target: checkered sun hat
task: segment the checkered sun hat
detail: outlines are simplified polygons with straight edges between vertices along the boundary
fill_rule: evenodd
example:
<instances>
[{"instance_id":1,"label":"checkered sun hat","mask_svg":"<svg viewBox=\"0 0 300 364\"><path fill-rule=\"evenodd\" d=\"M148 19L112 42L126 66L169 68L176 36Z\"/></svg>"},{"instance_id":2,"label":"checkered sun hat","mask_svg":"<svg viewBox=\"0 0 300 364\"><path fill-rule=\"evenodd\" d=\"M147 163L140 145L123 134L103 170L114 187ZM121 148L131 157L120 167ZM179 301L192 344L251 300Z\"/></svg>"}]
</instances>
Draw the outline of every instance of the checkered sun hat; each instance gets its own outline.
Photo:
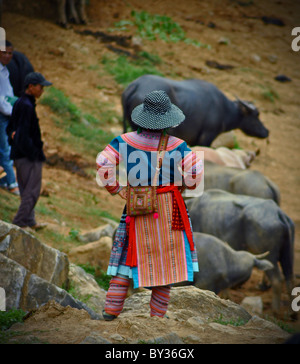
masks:
<instances>
[{"instance_id":1,"label":"checkered sun hat","mask_svg":"<svg viewBox=\"0 0 300 364\"><path fill-rule=\"evenodd\" d=\"M134 123L139 126L146 129L159 130L169 128L173 128L179 125L185 120L185 116L181 110L175 105L171 103L170 99L165 91L152 91L151 93L147 94L144 100L144 103L136 107L131 114L131 118Z\"/></svg>"}]
</instances>

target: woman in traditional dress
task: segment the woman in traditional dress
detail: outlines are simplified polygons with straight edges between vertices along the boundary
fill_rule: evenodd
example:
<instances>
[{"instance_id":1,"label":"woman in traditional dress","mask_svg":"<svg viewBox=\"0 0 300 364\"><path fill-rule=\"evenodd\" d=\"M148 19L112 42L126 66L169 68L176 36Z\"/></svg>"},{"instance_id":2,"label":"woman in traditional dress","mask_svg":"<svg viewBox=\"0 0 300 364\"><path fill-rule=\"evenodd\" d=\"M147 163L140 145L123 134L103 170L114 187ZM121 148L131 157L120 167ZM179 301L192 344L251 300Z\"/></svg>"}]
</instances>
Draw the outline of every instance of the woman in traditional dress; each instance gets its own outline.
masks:
<instances>
[{"instance_id":1,"label":"woman in traditional dress","mask_svg":"<svg viewBox=\"0 0 300 364\"><path fill-rule=\"evenodd\" d=\"M153 91L146 96L143 103L134 109L131 116L133 121L138 127L137 131L124 134L114 139L97 157L98 177L110 194L114 195L119 194L122 198L127 199L128 182L131 186L150 186L153 182L153 176L157 170L159 174L156 191L157 197L157 213L128 217L126 205L114 239L107 274L112 276L107 294L103 316L105 320L114 320L122 311L131 278L135 288L144 287L152 289L150 305L150 315L164 317L168 307L171 285L179 282L188 281L193 282L193 274L198 271L197 253L194 245L192 228L187 209L181 194L184 189L195 190L200 184L203 171L203 163L197 152L192 152L184 141L172 136L167 136L167 129L175 127L182 123L185 117L181 110L171 102L167 94L163 91ZM159 145L165 140L165 153L160 170L157 165ZM126 172L126 182L122 185L117 170L123 162Z\"/></svg>"}]
</instances>

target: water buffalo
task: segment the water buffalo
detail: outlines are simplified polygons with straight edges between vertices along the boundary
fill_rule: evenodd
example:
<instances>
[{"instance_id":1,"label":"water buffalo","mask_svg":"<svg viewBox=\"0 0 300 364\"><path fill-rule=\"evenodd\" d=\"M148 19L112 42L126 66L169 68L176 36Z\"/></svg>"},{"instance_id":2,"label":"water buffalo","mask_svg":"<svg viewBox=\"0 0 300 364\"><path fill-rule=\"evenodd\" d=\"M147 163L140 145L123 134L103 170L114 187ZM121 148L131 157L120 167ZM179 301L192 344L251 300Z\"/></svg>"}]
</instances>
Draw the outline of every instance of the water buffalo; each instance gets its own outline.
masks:
<instances>
[{"instance_id":1,"label":"water buffalo","mask_svg":"<svg viewBox=\"0 0 300 364\"><path fill-rule=\"evenodd\" d=\"M246 251L236 251L217 237L207 234L195 232L194 237L195 244L197 249L197 253L199 265L199 272L194 274L194 284L197 288L211 290L217 294L226 289L234 287L247 281L251 275L254 266L263 271L267 271L273 268L273 264L267 260L263 259L268 253L260 255L255 255Z\"/></svg>"},{"instance_id":2,"label":"water buffalo","mask_svg":"<svg viewBox=\"0 0 300 364\"><path fill-rule=\"evenodd\" d=\"M216 148L195 146L197 147L192 147L192 151L204 151L204 160L223 166L241 169L245 169L249 168L254 160L258 154L258 152L242 150L240 149L230 149L226 147L218 147Z\"/></svg>"},{"instance_id":3,"label":"water buffalo","mask_svg":"<svg viewBox=\"0 0 300 364\"><path fill-rule=\"evenodd\" d=\"M86 0L49 0L49 2L54 3L50 6L56 5L58 16L57 23L63 27L67 28L68 24L68 20L76 24L87 24L87 17L85 8L86 6ZM1 25L1 18L3 7L4 0L0 0L0 27ZM9 5L9 1L5 0L5 5Z\"/></svg>"},{"instance_id":4,"label":"water buffalo","mask_svg":"<svg viewBox=\"0 0 300 364\"><path fill-rule=\"evenodd\" d=\"M178 137L184 140L191 146L199 145L202 146L210 146L213 140L220 134L226 131L236 129L240 129L248 135L261 138L268 138L269 132L259 119L259 113L253 104L241 100L231 101L214 85L205 81L194 79L179 81L169 79L154 75L144 75L132 82L125 90L122 95L124 131L126 133L126 121L127 119L135 130L136 126L131 122L131 113L134 108L143 102L145 95L154 90L162 90L166 91L172 102L182 110L186 117L185 121L178 127L169 130L170 134Z\"/></svg>"},{"instance_id":5,"label":"water buffalo","mask_svg":"<svg viewBox=\"0 0 300 364\"><path fill-rule=\"evenodd\" d=\"M0 0L0 28L2 25L2 19L3 5L3 0Z\"/></svg>"},{"instance_id":6,"label":"water buffalo","mask_svg":"<svg viewBox=\"0 0 300 364\"><path fill-rule=\"evenodd\" d=\"M10 63L9 63L7 67L10 73L10 81L14 91L15 96L16 96L20 97L23 91L24 87L24 81L27 74L31 72L34 72L34 69L32 65L26 56L22 53L14 50L13 55L13 57Z\"/></svg>"},{"instance_id":7,"label":"water buffalo","mask_svg":"<svg viewBox=\"0 0 300 364\"><path fill-rule=\"evenodd\" d=\"M273 299L272 303L274 311L278 313L280 305L281 283L281 275L278 263L280 263L287 286L288 292L292 291L294 274L293 271L294 249L294 223L280 208L274 201L240 195L234 195L228 192L216 189L205 191L201 197L189 200L187 203L194 231L213 235L226 242L235 250L245 250L255 254L261 254L269 250L268 260L274 265L273 269L267 271L266 274L273 288Z\"/></svg>"},{"instance_id":8,"label":"water buffalo","mask_svg":"<svg viewBox=\"0 0 300 364\"><path fill-rule=\"evenodd\" d=\"M214 189L219 189L227 191L237 195L244 195L257 197L265 199L271 199L279 205L280 203L280 191L277 185L259 171L249 169L245 170L223 166L218 165L209 161L205 161L205 165L204 186L205 190Z\"/></svg>"},{"instance_id":9,"label":"water buffalo","mask_svg":"<svg viewBox=\"0 0 300 364\"><path fill-rule=\"evenodd\" d=\"M85 7L86 0L55 0L57 1L58 11L58 24L64 27L67 27L68 23L68 19L72 22L76 24L86 24L87 22L87 18L86 14ZM78 12L76 9L76 2L77 4Z\"/></svg>"}]
</instances>

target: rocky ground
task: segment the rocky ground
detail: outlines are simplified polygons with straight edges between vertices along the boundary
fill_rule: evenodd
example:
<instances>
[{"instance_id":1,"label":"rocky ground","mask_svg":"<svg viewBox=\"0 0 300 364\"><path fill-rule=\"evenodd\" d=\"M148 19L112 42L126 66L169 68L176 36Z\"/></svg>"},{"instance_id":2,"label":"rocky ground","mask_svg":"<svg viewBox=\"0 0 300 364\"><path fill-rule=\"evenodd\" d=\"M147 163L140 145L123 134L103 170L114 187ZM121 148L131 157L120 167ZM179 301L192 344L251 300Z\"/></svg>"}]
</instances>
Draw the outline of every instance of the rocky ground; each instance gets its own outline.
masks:
<instances>
[{"instance_id":1,"label":"rocky ground","mask_svg":"<svg viewBox=\"0 0 300 364\"><path fill-rule=\"evenodd\" d=\"M131 296L127 301L123 312L118 319L110 322L91 320L86 311L63 307L52 301L38 310L22 324L14 324L6 334L12 333L13 337L9 342L35 342L57 344L106 344L110 343L119 344L143 344L147 343L168 344L264 344L280 344L286 341L290 335L271 322L263 320L257 316L251 316L241 307L228 300L223 300L209 291L203 291L193 287L182 287L172 289L168 318L149 317L149 310L150 292L141 292Z\"/></svg>"},{"instance_id":2,"label":"rocky ground","mask_svg":"<svg viewBox=\"0 0 300 364\"><path fill-rule=\"evenodd\" d=\"M247 304L244 300L240 306L230 300L222 299L212 292L191 286L172 288L170 303L166 318L151 318L149 314L150 290L144 289L134 290L130 289L122 314L112 322L105 322L102 317L106 294L105 290L99 287L93 276L74 263L70 264L66 255L40 242L32 235L13 225L0 222L0 282L6 293L6 309L21 308L27 313L20 322L14 323L7 331L0 331L0 343L10 344L23 343L78 344L143 344L148 343L167 344L234 343L261 343L278 344L286 342L292 334L286 331L287 327L274 320L262 318L262 302ZM92 256L91 264L98 266L100 261L107 265L108 254L112 243L111 230L108 225L100 231L102 236L99 240L74 249L69 255L70 259L86 262ZM94 231L81 238L90 238L96 232Z\"/></svg>"}]
</instances>

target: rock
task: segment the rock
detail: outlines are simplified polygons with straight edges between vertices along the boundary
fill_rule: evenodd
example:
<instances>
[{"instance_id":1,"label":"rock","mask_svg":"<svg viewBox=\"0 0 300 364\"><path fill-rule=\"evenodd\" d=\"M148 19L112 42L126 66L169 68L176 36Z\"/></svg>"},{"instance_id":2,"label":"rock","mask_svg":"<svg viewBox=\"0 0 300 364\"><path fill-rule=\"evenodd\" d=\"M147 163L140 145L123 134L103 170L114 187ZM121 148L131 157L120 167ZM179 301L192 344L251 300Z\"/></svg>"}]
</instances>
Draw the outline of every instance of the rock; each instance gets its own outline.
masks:
<instances>
[{"instance_id":1,"label":"rock","mask_svg":"<svg viewBox=\"0 0 300 364\"><path fill-rule=\"evenodd\" d=\"M124 341L124 338L120 335L116 333L116 334L111 335L110 337L113 341L114 340L118 342L120 342Z\"/></svg>"},{"instance_id":2,"label":"rock","mask_svg":"<svg viewBox=\"0 0 300 364\"><path fill-rule=\"evenodd\" d=\"M102 237L107 236L112 238L113 234L114 234L115 228L110 224L106 224L108 225L101 226L95 229L91 230L79 235L79 237L78 237L81 242L88 243L97 241L101 239Z\"/></svg>"},{"instance_id":3,"label":"rock","mask_svg":"<svg viewBox=\"0 0 300 364\"><path fill-rule=\"evenodd\" d=\"M199 317L192 317L190 318L185 322L189 325L194 328L195 328L199 329L200 325L202 325L206 323ZM200 328L204 331L204 327Z\"/></svg>"},{"instance_id":4,"label":"rock","mask_svg":"<svg viewBox=\"0 0 300 364\"><path fill-rule=\"evenodd\" d=\"M253 314L262 315L263 313L263 305L262 298L259 296L256 296L252 297L245 297L241 303L241 306L246 309L249 313Z\"/></svg>"},{"instance_id":5,"label":"rock","mask_svg":"<svg viewBox=\"0 0 300 364\"><path fill-rule=\"evenodd\" d=\"M269 321L263 319L257 316L253 316L248 322L246 325L240 327L240 332L247 332L250 336L250 334L255 332L255 336L257 340L261 340L264 337L270 337L271 334L273 338L273 343L281 343L287 341L290 336L287 332L283 331L280 327L273 323Z\"/></svg>"},{"instance_id":6,"label":"rock","mask_svg":"<svg viewBox=\"0 0 300 364\"><path fill-rule=\"evenodd\" d=\"M19 308L25 311L35 310L53 300L64 307L69 306L79 309L83 309L88 312L91 318L98 319L101 317L85 304L75 298L61 287L68 288L69 282L69 261L67 255L42 243L32 235L17 226L0 221L0 276L1 288L5 289L6 299L6 309ZM89 295L91 306L96 307L100 311L104 302L106 293L97 285L92 276L87 275L78 268L73 266L71 274L74 284L79 292L83 296Z\"/></svg>"},{"instance_id":7,"label":"rock","mask_svg":"<svg viewBox=\"0 0 300 364\"><path fill-rule=\"evenodd\" d=\"M112 344L112 342L107 340L101 336L97 333L95 332L93 332L83 340L80 344Z\"/></svg>"},{"instance_id":8,"label":"rock","mask_svg":"<svg viewBox=\"0 0 300 364\"><path fill-rule=\"evenodd\" d=\"M220 298L214 293L210 291L201 290L193 286L189 286L187 287L180 287L172 288L168 314L172 318L179 317L180 320L187 320L192 317L200 323L206 323L214 319L218 319L216 312L222 313L222 319L227 321L242 320L246 322L252 317L245 309L229 300L224 300ZM140 314L149 313L149 305L151 293L149 290L137 293L131 296L125 301L123 317L128 317L128 315L135 311Z\"/></svg>"},{"instance_id":9,"label":"rock","mask_svg":"<svg viewBox=\"0 0 300 364\"><path fill-rule=\"evenodd\" d=\"M261 57L260 56L256 54L252 54L251 59L255 62L257 63L261 61Z\"/></svg>"},{"instance_id":10,"label":"rock","mask_svg":"<svg viewBox=\"0 0 300 364\"><path fill-rule=\"evenodd\" d=\"M184 344L183 340L175 333L173 333L173 332L169 334L161 337L157 337L151 340L147 341L147 344L173 344L180 345Z\"/></svg>"},{"instance_id":11,"label":"rock","mask_svg":"<svg viewBox=\"0 0 300 364\"><path fill-rule=\"evenodd\" d=\"M59 47L57 48L52 48L48 50L48 53L57 57L63 57L65 53L65 49L63 47Z\"/></svg>"},{"instance_id":12,"label":"rock","mask_svg":"<svg viewBox=\"0 0 300 364\"><path fill-rule=\"evenodd\" d=\"M220 64L219 62L212 60L207 60L205 64L209 67L214 68L221 70L230 70L234 68L234 66L226 64Z\"/></svg>"},{"instance_id":13,"label":"rock","mask_svg":"<svg viewBox=\"0 0 300 364\"><path fill-rule=\"evenodd\" d=\"M191 317L195 316L199 320L206 322L219 318L216 314L218 311L222 315L222 319L227 321L242 320L246 322L251 318L251 315L244 309L240 306L229 300L223 300L213 292L201 290L193 286L188 287L184 287L172 288L171 294L171 298L169 306L172 311L176 311L179 309L188 309L190 311Z\"/></svg>"},{"instance_id":14,"label":"rock","mask_svg":"<svg viewBox=\"0 0 300 364\"><path fill-rule=\"evenodd\" d=\"M209 327L226 334L232 334L232 335L236 334L236 332L234 328L230 326L225 325L217 323L211 323L210 322Z\"/></svg>"},{"instance_id":15,"label":"rock","mask_svg":"<svg viewBox=\"0 0 300 364\"><path fill-rule=\"evenodd\" d=\"M69 276L71 288L75 290L77 296L82 300L97 313L101 314L104 306L106 295L106 291L100 287L95 280L93 276L85 272L82 268L71 263L70 266Z\"/></svg>"},{"instance_id":16,"label":"rock","mask_svg":"<svg viewBox=\"0 0 300 364\"><path fill-rule=\"evenodd\" d=\"M271 54L273 55L269 55L268 58L269 62L274 64L278 62L278 56Z\"/></svg>"},{"instance_id":17,"label":"rock","mask_svg":"<svg viewBox=\"0 0 300 364\"><path fill-rule=\"evenodd\" d=\"M221 37L218 41L219 44L224 45L230 45L231 43L230 39L226 37Z\"/></svg>"},{"instance_id":18,"label":"rock","mask_svg":"<svg viewBox=\"0 0 300 364\"><path fill-rule=\"evenodd\" d=\"M100 319L100 316L94 313L95 312L85 304L74 298L66 291L54 285L50 284L46 281L35 275L31 275L28 283L27 290L27 294L26 299L23 305L23 309L28 310L36 309L38 307L49 302L51 299L58 303L62 306L65 307L69 306L80 310L83 309L88 312L92 319Z\"/></svg>"},{"instance_id":19,"label":"rock","mask_svg":"<svg viewBox=\"0 0 300 364\"><path fill-rule=\"evenodd\" d=\"M186 337L186 341L190 344L200 344L201 342L201 338L199 336L193 335L189 335Z\"/></svg>"},{"instance_id":20,"label":"rock","mask_svg":"<svg viewBox=\"0 0 300 364\"><path fill-rule=\"evenodd\" d=\"M269 321L263 319L255 315L250 319L245 327L249 327L248 328L253 326L258 327L262 329L273 330L281 332L282 330L275 324Z\"/></svg>"},{"instance_id":21,"label":"rock","mask_svg":"<svg viewBox=\"0 0 300 364\"><path fill-rule=\"evenodd\" d=\"M131 44L134 49L139 51L140 50L142 49L143 45L143 41L141 37L137 36L133 36L131 40Z\"/></svg>"},{"instance_id":22,"label":"rock","mask_svg":"<svg viewBox=\"0 0 300 364\"><path fill-rule=\"evenodd\" d=\"M78 51L80 51L82 53L87 55L88 53L89 55L89 49L88 47L84 47L80 44L75 42L71 44L71 48L72 47Z\"/></svg>"},{"instance_id":23,"label":"rock","mask_svg":"<svg viewBox=\"0 0 300 364\"><path fill-rule=\"evenodd\" d=\"M279 82L290 82L292 81L291 78L287 77L286 75L280 74L281 75L277 75L274 79Z\"/></svg>"},{"instance_id":24,"label":"rock","mask_svg":"<svg viewBox=\"0 0 300 364\"><path fill-rule=\"evenodd\" d=\"M103 237L98 241L94 242L81 246L71 249L69 253L68 252L68 257L70 261L76 264L86 264L88 263L95 267L99 267L106 270L108 265L111 252L112 245L112 241L111 237Z\"/></svg>"},{"instance_id":25,"label":"rock","mask_svg":"<svg viewBox=\"0 0 300 364\"><path fill-rule=\"evenodd\" d=\"M70 306L74 308L86 310L92 319L98 319L101 317L83 303L75 299L66 291L38 276L32 273L16 262L1 254L0 255L0 277L1 287L6 291L6 309L9 310L13 308L22 309L25 311L35 310L51 301L55 301L63 307Z\"/></svg>"},{"instance_id":26,"label":"rock","mask_svg":"<svg viewBox=\"0 0 300 364\"><path fill-rule=\"evenodd\" d=\"M35 274L49 282L60 287L68 287L68 279L69 263L67 255L42 243L32 235L17 226L0 221L0 253L18 263L30 272Z\"/></svg>"},{"instance_id":27,"label":"rock","mask_svg":"<svg viewBox=\"0 0 300 364\"><path fill-rule=\"evenodd\" d=\"M14 307L19 308L21 303L22 291L26 275L27 275L27 270L23 267L12 260L8 258L1 254L0 255L0 276L1 288L5 289L6 299L6 309L8 310Z\"/></svg>"},{"instance_id":28,"label":"rock","mask_svg":"<svg viewBox=\"0 0 300 364\"><path fill-rule=\"evenodd\" d=\"M261 18L264 23L266 24L270 24L280 26L285 26L285 25L284 21L278 18L266 16L262 16Z\"/></svg>"}]
</instances>

